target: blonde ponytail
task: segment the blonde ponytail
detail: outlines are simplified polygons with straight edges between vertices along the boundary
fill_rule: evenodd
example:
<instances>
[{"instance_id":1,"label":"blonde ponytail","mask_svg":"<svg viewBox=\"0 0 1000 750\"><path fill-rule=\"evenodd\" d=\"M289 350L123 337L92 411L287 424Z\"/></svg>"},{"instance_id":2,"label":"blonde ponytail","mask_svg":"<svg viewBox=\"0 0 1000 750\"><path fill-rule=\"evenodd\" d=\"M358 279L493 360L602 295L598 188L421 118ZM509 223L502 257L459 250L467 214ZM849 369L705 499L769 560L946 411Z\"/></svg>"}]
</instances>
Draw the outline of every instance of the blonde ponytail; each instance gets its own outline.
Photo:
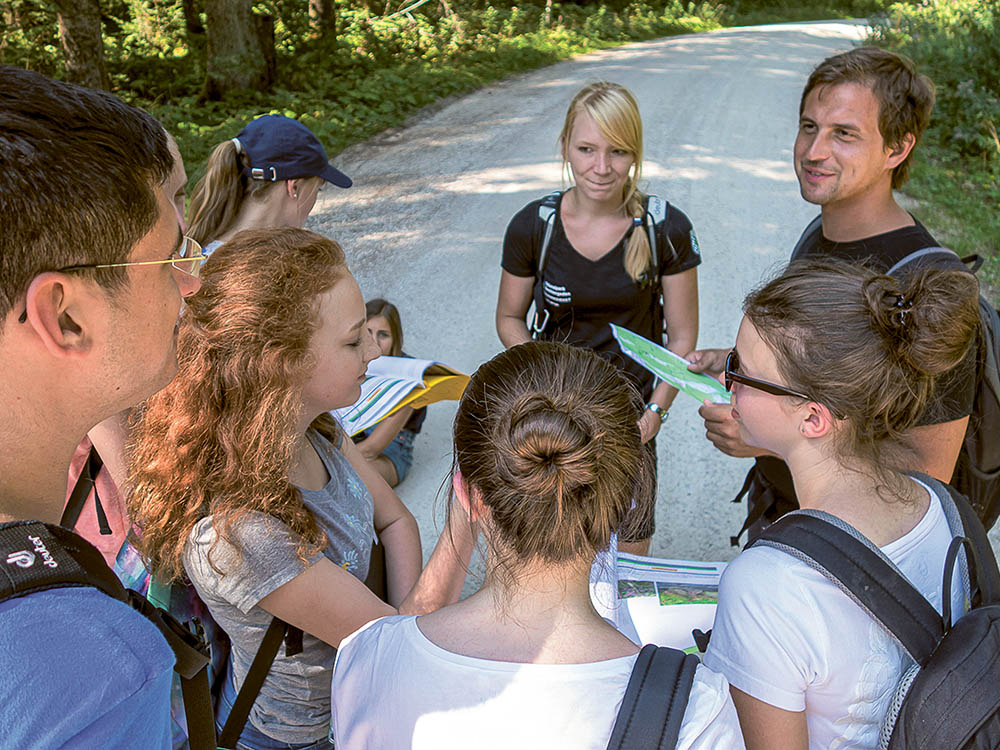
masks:
<instances>
[{"instance_id":1,"label":"blonde ponytail","mask_svg":"<svg viewBox=\"0 0 1000 750\"><path fill-rule=\"evenodd\" d=\"M188 235L203 245L216 240L232 226L245 199L249 196L269 188L273 183L248 180L244 172L249 165L244 154L238 148L236 139L230 139L216 146L209 158L205 173L194 188L189 208Z\"/></svg>"},{"instance_id":2,"label":"blonde ponytail","mask_svg":"<svg viewBox=\"0 0 1000 750\"><path fill-rule=\"evenodd\" d=\"M637 283L650 272L651 252L647 229L644 223L639 223L634 226L626 247L624 257L624 267L629 276ZM644 195L634 188L634 181L630 183L632 191L625 204L626 215L643 222L645 214ZM658 273L658 269L652 270L654 276Z\"/></svg>"}]
</instances>

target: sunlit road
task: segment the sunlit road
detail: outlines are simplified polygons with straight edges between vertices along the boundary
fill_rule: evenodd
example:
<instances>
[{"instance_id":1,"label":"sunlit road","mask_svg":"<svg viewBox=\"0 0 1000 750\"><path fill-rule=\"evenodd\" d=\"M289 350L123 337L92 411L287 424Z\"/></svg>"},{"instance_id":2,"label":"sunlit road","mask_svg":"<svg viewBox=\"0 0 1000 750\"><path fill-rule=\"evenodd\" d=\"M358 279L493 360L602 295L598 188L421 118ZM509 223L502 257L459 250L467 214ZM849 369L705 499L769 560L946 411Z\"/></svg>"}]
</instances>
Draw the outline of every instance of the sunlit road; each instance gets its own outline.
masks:
<instances>
[{"instance_id":1,"label":"sunlit road","mask_svg":"<svg viewBox=\"0 0 1000 750\"><path fill-rule=\"evenodd\" d=\"M569 99L587 81L606 79L624 84L636 94L644 120L646 190L665 196L688 214L697 230L704 261L699 270L701 310L700 346L729 346L735 337L743 294L786 261L800 230L818 211L800 198L790 161L801 89L810 69L824 57L853 45L863 34L863 27L841 21L749 28L642 43L588 55L495 85L453 102L402 129L349 149L333 161L356 181L352 190L325 189L307 226L341 241L366 298L383 295L401 308L408 354L441 360L469 372L501 349L493 324L502 238L508 220L525 203L562 185L556 140ZM741 484L748 463L719 454L705 439L695 400L679 395L658 440L660 481L653 552L660 556L719 560L733 556L728 537L739 527L746 507L729 503ZM433 405L415 448L415 467L397 491L420 521L426 556L438 535L444 503L434 498L450 467L450 427L455 404Z\"/></svg>"}]
</instances>

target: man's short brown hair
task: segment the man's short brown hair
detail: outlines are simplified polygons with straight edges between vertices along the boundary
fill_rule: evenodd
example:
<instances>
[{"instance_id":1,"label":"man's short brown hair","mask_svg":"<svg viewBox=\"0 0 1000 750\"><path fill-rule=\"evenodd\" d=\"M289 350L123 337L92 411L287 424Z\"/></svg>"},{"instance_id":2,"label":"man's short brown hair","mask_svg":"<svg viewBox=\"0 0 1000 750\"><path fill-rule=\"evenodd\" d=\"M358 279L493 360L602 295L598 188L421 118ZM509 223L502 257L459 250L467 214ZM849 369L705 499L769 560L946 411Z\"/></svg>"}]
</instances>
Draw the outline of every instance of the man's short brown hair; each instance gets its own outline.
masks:
<instances>
[{"instance_id":1,"label":"man's short brown hair","mask_svg":"<svg viewBox=\"0 0 1000 750\"><path fill-rule=\"evenodd\" d=\"M871 89L879 104L878 126L885 145L890 148L899 147L907 134L912 134L917 144L929 122L935 95L933 82L926 76L918 73L915 64L907 57L874 46L863 46L825 59L812 72L803 91L800 106L800 116L808 95L814 88L855 82ZM913 150L892 172L892 187L897 189L907 181Z\"/></svg>"},{"instance_id":2,"label":"man's short brown hair","mask_svg":"<svg viewBox=\"0 0 1000 750\"><path fill-rule=\"evenodd\" d=\"M154 187L164 181L174 166L164 129L153 117L107 93L61 82L16 67L0 66L0 213L3 225L0 234L0 323L7 317L36 275L73 265L127 262L136 243L151 230L160 216ZM125 282L124 268L92 272L100 285L114 290Z\"/></svg>"}]
</instances>

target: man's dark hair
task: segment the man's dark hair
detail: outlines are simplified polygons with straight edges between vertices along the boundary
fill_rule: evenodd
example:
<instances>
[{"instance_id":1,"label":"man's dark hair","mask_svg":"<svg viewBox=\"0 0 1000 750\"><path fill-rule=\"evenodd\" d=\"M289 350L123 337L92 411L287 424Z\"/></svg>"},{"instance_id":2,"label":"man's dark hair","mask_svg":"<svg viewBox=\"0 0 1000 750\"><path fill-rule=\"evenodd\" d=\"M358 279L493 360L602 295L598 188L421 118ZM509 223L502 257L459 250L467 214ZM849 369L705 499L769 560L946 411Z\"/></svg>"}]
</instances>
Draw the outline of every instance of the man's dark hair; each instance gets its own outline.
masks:
<instances>
[{"instance_id":1,"label":"man's dark hair","mask_svg":"<svg viewBox=\"0 0 1000 750\"><path fill-rule=\"evenodd\" d=\"M917 144L929 122L934 103L935 94L933 82L926 76L919 73L912 61L904 56L874 46L863 46L828 58L819 64L811 74L803 91L800 106L800 116L808 95L814 88L855 82L871 89L879 103L878 127L885 145L890 148L898 148L907 134L912 134ZM892 187L897 189L907 181L913 150L892 172Z\"/></svg>"},{"instance_id":2,"label":"man's dark hair","mask_svg":"<svg viewBox=\"0 0 1000 750\"><path fill-rule=\"evenodd\" d=\"M153 117L108 93L57 81L36 73L9 66L0 66L0 214L3 218L0 236L0 322L7 316L37 274L73 265L126 262L136 243L153 228L160 215L153 187L164 181L174 166L164 129ZM114 290L125 284L125 269L103 269L94 276L103 287Z\"/></svg>"}]
</instances>

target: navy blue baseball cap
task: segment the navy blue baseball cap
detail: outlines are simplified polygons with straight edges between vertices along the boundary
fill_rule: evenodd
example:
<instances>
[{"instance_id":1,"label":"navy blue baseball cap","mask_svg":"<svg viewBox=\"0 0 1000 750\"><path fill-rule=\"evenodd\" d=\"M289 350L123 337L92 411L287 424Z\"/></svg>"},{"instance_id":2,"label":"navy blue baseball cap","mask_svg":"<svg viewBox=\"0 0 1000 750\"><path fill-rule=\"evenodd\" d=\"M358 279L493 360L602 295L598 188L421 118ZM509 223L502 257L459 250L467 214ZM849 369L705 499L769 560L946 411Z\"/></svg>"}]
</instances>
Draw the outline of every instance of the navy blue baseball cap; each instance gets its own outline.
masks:
<instances>
[{"instance_id":1,"label":"navy blue baseball cap","mask_svg":"<svg viewBox=\"0 0 1000 750\"><path fill-rule=\"evenodd\" d=\"M306 126L294 119L278 115L265 115L252 121L239 133L236 139L251 164L247 175L256 180L277 181L317 176L342 188L351 188L352 180L331 165L322 144Z\"/></svg>"}]
</instances>

